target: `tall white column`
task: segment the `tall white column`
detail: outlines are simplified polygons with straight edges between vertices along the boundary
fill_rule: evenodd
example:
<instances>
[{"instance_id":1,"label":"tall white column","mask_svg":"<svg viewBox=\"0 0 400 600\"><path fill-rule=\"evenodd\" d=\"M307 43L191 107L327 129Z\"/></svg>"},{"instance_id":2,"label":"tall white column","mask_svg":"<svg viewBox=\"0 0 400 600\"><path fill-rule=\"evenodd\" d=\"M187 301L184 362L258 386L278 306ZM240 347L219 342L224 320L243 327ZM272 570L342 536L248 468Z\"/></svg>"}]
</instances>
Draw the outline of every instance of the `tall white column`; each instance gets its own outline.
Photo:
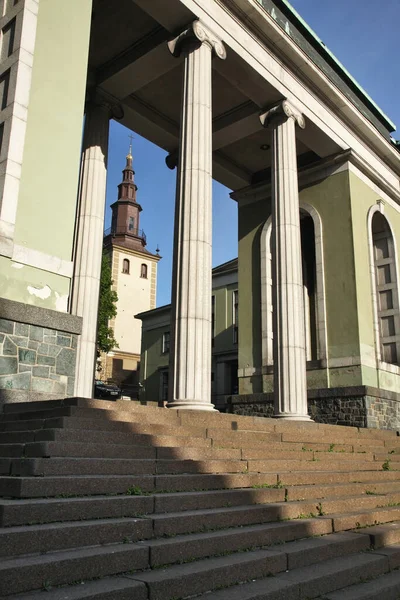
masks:
<instances>
[{"instance_id":1,"label":"tall white column","mask_svg":"<svg viewBox=\"0 0 400 600\"><path fill-rule=\"evenodd\" d=\"M97 320L104 226L109 125L109 121L112 114L110 105L90 103L86 110L81 170L80 192L78 214L77 218L76 249L74 261L74 273L72 293L71 313L83 317L82 332L78 342L76 370L75 396L92 398L95 372L96 354Z\"/></svg>"},{"instance_id":2,"label":"tall white column","mask_svg":"<svg viewBox=\"0 0 400 600\"><path fill-rule=\"evenodd\" d=\"M170 370L169 408L208 410L214 410L211 401L211 300L212 200L212 54L222 59L226 57L225 49L220 40L199 21L195 21L192 26L169 44L169 49L174 56L184 55L183 89L175 216L171 325Z\"/></svg>"},{"instance_id":3,"label":"tall white column","mask_svg":"<svg viewBox=\"0 0 400 600\"><path fill-rule=\"evenodd\" d=\"M273 293L273 342L275 417L293 420L309 420L307 408L306 361L306 346L300 227L295 125L305 128L304 116L285 100L261 116L260 120L264 127L270 128L272 135L272 267Z\"/></svg>"}]
</instances>

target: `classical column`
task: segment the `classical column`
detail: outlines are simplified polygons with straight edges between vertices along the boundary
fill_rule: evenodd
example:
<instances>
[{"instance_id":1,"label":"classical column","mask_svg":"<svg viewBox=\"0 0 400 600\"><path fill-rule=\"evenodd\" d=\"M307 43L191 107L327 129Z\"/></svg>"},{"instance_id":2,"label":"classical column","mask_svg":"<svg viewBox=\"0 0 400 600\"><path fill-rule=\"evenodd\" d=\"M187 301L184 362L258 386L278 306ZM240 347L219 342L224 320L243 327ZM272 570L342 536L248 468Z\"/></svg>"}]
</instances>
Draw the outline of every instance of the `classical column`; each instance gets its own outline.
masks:
<instances>
[{"instance_id":1,"label":"classical column","mask_svg":"<svg viewBox=\"0 0 400 600\"><path fill-rule=\"evenodd\" d=\"M306 348L303 281L302 272L299 205L295 126L305 127L304 117L286 100L260 116L262 126L270 128L272 137L272 257L273 303L273 342L275 417L293 420L309 420L307 408L306 361Z\"/></svg>"},{"instance_id":2,"label":"classical column","mask_svg":"<svg viewBox=\"0 0 400 600\"><path fill-rule=\"evenodd\" d=\"M183 89L175 216L172 297L171 326L169 408L208 410L214 410L211 401L211 299L212 195L212 54L222 59L226 56L224 47L220 40L199 21L195 21L190 28L169 43L169 49L174 56L184 55L183 76Z\"/></svg>"},{"instance_id":3,"label":"classical column","mask_svg":"<svg viewBox=\"0 0 400 600\"><path fill-rule=\"evenodd\" d=\"M75 396L91 398L93 394L93 387L95 374L96 352L97 320L104 226L109 122L112 112L110 104L99 102L92 102L87 105L82 154L80 192L78 206L76 241L76 248L74 260L74 273L72 293L71 312L83 318L82 333L78 340L76 371Z\"/></svg>"}]
</instances>

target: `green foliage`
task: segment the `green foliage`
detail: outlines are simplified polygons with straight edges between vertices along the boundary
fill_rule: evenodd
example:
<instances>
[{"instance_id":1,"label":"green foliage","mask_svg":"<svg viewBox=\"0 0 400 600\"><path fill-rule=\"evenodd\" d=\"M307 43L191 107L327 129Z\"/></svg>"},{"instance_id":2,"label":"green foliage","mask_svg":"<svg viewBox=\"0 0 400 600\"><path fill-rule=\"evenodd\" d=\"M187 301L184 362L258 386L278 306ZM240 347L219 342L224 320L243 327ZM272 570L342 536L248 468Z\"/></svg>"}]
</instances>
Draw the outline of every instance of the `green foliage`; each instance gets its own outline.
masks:
<instances>
[{"instance_id":1,"label":"green foliage","mask_svg":"<svg viewBox=\"0 0 400 600\"><path fill-rule=\"evenodd\" d=\"M382 465L382 469L385 471L387 471L391 470L390 460L388 458Z\"/></svg>"},{"instance_id":2,"label":"green foliage","mask_svg":"<svg viewBox=\"0 0 400 600\"><path fill-rule=\"evenodd\" d=\"M98 352L109 352L114 348L118 348L118 344L115 339L113 330L108 325L109 319L115 317L117 313L116 303L118 299L117 293L112 290L112 284L110 256L103 253L102 260L99 301L98 320L98 325L97 346Z\"/></svg>"}]
</instances>

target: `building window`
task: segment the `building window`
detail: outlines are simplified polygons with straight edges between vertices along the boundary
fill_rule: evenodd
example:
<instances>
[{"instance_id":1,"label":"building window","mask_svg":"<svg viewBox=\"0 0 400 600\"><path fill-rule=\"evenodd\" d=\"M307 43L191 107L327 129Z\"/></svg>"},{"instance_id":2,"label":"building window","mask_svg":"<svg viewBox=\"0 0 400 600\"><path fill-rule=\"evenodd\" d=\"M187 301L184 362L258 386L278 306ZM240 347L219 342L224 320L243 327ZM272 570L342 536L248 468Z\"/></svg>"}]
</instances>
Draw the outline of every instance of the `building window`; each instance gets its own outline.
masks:
<instances>
[{"instance_id":1,"label":"building window","mask_svg":"<svg viewBox=\"0 0 400 600\"><path fill-rule=\"evenodd\" d=\"M130 263L128 259L123 259L123 262L122 273L127 274L129 274L130 270Z\"/></svg>"},{"instance_id":2,"label":"building window","mask_svg":"<svg viewBox=\"0 0 400 600\"><path fill-rule=\"evenodd\" d=\"M211 331L212 345L214 345L215 331L215 295L212 295L211 302L212 300L211 307Z\"/></svg>"},{"instance_id":3,"label":"building window","mask_svg":"<svg viewBox=\"0 0 400 600\"><path fill-rule=\"evenodd\" d=\"M234 290L232 298L233 298L233 342L234 344L238 344L238 290Z\"/></svg>"},{"instance_id":4,"label":"building window","mask_svg":"<svg viewBox=\"0 0 400 600\"><path fill-rule=\"evenodd\" d=\"M164 354L169 352L170 348L170 333L169 331L163 333L162 342L162 353Z\"/></svg>"},{"instance_id":5,"label":"building window","mask_svg":"<svg viewBox=\"0 0 400 600\"><path fill-rule=\"evenodd\" d=\"M163 402L167 402L168 400L168 391L169 379L169 375L168 371L162 371L160 374L160 383L161 392L160 394L162 403Z\"/></svg>"},{"instance_id":6,"label":"building window","mask_svg":"<svg viewBox=\"0 0 400 600\"><path fill-rule=\"evenodd\" d=\"M142 278L146 278L147 280L148 274L148 268L146 264L141 264L141 268L140 277Z\"/></svg>"},{"instance_id":7,"label":"building window","mask_svg":"<svg viewBox=\"0 0 400 600\"><path fill-rule=\"evenodd\" d=\"M379 212L375 212L372 218L372 236L375 278L376 294L376 305L379 328L381 358L384 362L399 365L400 361L400 318L395 249L393 238L389 225L385 217Z\"/></svg>"},{"instance_id":8,"label":"building window","mask_svg":"<svg viewBox=\"0 0 400 600\"><path fill-rule=\"evenodd\" d=\"M129 217L128 229L129 231L133 231L134 229L134 217Z\"/></svg>"}]
</instances>

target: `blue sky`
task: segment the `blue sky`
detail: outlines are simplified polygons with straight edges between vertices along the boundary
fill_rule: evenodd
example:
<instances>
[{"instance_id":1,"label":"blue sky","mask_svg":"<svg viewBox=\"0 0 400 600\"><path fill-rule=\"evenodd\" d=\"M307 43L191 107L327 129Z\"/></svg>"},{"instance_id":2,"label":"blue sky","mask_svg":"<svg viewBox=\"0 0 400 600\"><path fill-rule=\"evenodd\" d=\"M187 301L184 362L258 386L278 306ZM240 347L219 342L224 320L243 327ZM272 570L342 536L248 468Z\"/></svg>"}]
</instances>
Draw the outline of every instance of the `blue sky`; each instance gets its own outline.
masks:
<instances>
[{"instance_id":1,"label":"blue sky","mask_svg":"<svg viewBox=\"0 0 400 600\"><path fill-rule=\"evenodd\" d=\"M399 132L393 136L400 140L400 62L398 56L398 38L400 19L400 0L384 0L378 4L375 0L336 0L332 2L325 0L291 0L291 4L377 104L398 127ZM138 188L138 202L142 205L141 224L147 235L147 249L154 252L158 244L163 259L159 262L158 275L157 306L170 303L173 227L176 171L170 171L165 164L165 152L136 134L133 144L134 166ZM217 265L237 256L237 204L229 198L229 190L214 181L213 188L213 266ZM107 195L106 228L110 225L110 204L115 201L119 182L129 144L128 131L118 123L112 121L110 131Z\"/></svg>"}]
</instances>

